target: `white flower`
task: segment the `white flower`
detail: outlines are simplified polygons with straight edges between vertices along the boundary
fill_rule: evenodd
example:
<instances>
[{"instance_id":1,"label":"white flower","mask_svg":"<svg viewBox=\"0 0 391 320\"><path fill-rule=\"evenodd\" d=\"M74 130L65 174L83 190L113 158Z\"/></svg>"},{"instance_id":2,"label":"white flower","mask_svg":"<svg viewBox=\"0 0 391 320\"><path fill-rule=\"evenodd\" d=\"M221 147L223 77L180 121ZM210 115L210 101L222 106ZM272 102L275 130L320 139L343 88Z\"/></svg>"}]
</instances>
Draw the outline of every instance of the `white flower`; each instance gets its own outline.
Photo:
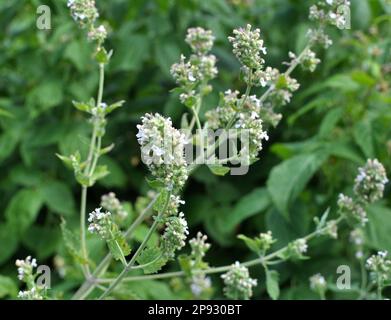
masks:
<instances>
[{"instance_id":1,"label":"white flower","mask_svg":"<svg viewBox=\"0 0 391 320\"><path fill-rule=\"evenodd\" d=\"M251 278L248 269L244 266L242 266L239 262L235 262L231 267L229 271L221 276L224 281L225 286L224 291L225 295L230 299L249 299L253 293L252 288L257 285L257 280Z\"/></svg>"}]
</instances>

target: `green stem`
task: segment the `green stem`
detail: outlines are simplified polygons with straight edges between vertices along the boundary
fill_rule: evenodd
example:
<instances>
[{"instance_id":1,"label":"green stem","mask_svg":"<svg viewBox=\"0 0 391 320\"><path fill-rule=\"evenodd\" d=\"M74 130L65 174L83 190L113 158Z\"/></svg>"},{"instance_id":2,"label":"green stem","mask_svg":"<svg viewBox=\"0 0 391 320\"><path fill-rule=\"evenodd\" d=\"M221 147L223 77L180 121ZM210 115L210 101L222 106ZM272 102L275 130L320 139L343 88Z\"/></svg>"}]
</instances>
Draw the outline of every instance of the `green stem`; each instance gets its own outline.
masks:
<instances>
[{"instance_id":1,"label":"green stem","mask_svg":"<svg viewBox=\"0 0 391 320\"><path fill-rule=\"evenodd\" d=\"M179 277L186 276L186 273L182 271L178 271L176 272L172 272L152 275L138 276L127 277L123 278L124 282L138 281L147 280L158 279L162 279L174 277ZM288 246L286 246L270 254L263 257L256 258L252 260L242 263L243 266L248 267L259 265L259 264L264 265L269 261L277 257L286 250ZM193 273L202 273L207 274L222 273L231 269L231 265L227 265L219 267L214 267L204 270L194 270ZM328 229L328 226L315 231L302 238L308 241L317 236L318 236ZM97 279L97 282L102 283L110 283L115 279ZM343 216L334 221L337 225L343 220Z\"/></svg>"},{"instance_id":2,"label":"green stem","mask_svg":"<svg viewBox=\"0 0 391 320\"><path fill-rule=\"evenodd\" d=\"M88 279L81 285L79 289L72 298L74 300L82 300L90 294L94 288L96 284L93 280L95 279L105 272L110 263L113 255L109 252L97 267L93 273L93 279ZM140 214L132 224L126 231L124 234L125 238L129 238L133 233L136 228L141 224L149 213L157 199L159 195L158 193L151 201L148 205Z\"/></svg>"},{"instance_id":3,"label":"green stem","mask_svg":"<svg viewBox=\"0 0 391 320\"><path fill-rule=\"evenodd\" d=\"M140 254L147 244L150 238L156 229L158 225L161 221L161 218L167 209L168 205L171 194L170 192L163 208L156 218L143 241L133 256L128 264L118 276L111 284L107 290L100 296L99 300L101 300L108 296L117 286L123 279L130 270L136 261L137 258Z\"/></svg>"},{"instance_id":4,"label":"green stem","mask_svg":"<svg viewBox=\"0 0 391 320\"><path fill-rule=\"evenodd\" d=\"M86 186L82 186L81 196L80 217L80 239L81 245L82 255L84 259L87 263L84 265L82 265L82 269L85 277L88 278L91 274L88 262L88 257L88 253L86 243L86 228L85 224L86 218L86 210L87 192L87 188Z\"/></svg>"}]
</instances>

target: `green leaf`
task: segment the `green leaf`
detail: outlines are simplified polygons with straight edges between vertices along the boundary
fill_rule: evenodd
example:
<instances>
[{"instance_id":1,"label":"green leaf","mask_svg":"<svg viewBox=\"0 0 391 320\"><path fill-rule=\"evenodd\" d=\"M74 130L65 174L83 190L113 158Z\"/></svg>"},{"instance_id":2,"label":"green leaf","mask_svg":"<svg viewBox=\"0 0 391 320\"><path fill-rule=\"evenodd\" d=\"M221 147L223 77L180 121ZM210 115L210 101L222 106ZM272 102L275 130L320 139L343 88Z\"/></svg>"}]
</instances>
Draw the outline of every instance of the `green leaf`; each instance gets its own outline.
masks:
<instances>
[{"instance_id":1,"label":"green leaf","mask_svg":"<svg viewBox=\"0 0 391 320\"><path fill-rule=\"evenodd\" d=\"M334 129L341 118L343 113L343 109L341 108L337 108L329 111L322 121L319 131L319 136L322 137L329 137L332 130Z\"/></svg>"},{"instance_id":2,"label":"green leaf","mask_svg":"<svg viewBox=\"0 0 391 320\"><path fill-rule=\"evenodd\" d=\"M64 183L57 181L47 181L41 186L40 190L42 194L43 199L48 207L54 212L59 214L68 215L75 213L75 204L71 189Z\"/></svg>"},{"instance_id":3,"label":"green leaf","mask_svg":"<svg viewBox=\"0 0 391 320\"><path fill-rule=\"evenodd\" d=\"M105 113L108 114L112 112L118 108L122 107L125 102L125 100L120 100L122 101L119 101L115 103L110 105L105 109Z\"/></svg>"},{"instance_id":4,"label":"green leaf","mask_svg":"<svg viewBox=\"0 0 391 320\"><path fill-rule=\"evenodd\" d=\"M278 299L280 293L279 284L279 273L277 272L278 271L265 269L266 271L266 285L267 291L269 296L274 300Z\"/></svg>"},{"instance_id":5,"label":"green leaf","mask_svg":"<svg viewBox=\"0 0 391 320\"><path fill-rule=\"evenodd\" d=\"M227 174L231 169L227 167L220 165L208 165L208 167L212 173L219 176L223 176Z\"/></svg>"},{"instance_id":6,"label":"green leaf","mask_svg":"<svg viewBox=\"0 0 391 320\"><path fill-rule=\"evenodd\" d=\"M90 113L93 106L94 105L90 105L90 103L87 103L74 101L72 102L74 106L74 107L80 111Z\"/></svg>"},{"instance_id":7,"label":"green leaf","mask_svg":"<svg viewBox=\"0 0 391 320\"><path fill-rule=\"evenodd\" d=\"M377 205L372 205L367 208L369 221L366 226L367 244L376 250L384 250L391 251L391 236L390 238L391 230L391 209L382 205L376 204Z\"/></svg>"},{"instance_id":8,"label":"green leaf","mask_svg":"<svg viewBox=\"0 0 391 320\"><path fill-rule=\"evenodd\" d=\"M259 255L261 251L260 252L260 247L258 242L255 240L248 237L244 235L241 234L237 236L239 239L243 240L249 249Z\"/></svg>"},{"instance_id":9,"label":"green leaf","mask_svg":"<svg viewBox=\"0 0 391 320\"><path fill-rule=\"evenodd\" d=\"M365 120L364 121L357 123L354 128L354 137L355 141L359 147L360 147L364 154L367 158L373 158L375 153L374 149L373 138L373 133L371 121Z\"/></svg>"},{"instance_id":10,"label":"green leaf","mask_svg":"<svg viewBox=\"0 0 391 320\"><path fill-rule=\"evenodd\" d=\"M6 261L13 255L16 250L18 246L18 242L19 238L13 227L7 224L0 224L0 244L7 244L1 246L0 255L0 264Z\"/></svg>"},{"instance_id":11,"label":"green leaf","mask_svg":"<svg viewBox=\"0 0 391 320\"><path fill-rule=\"evenodd\" d=\"M7 221L12 228L20 235L25 232L28 227L34 222L43 204L42 196L40 192L34 189L24 189L17 192L12 198L7 207L5 211L5 216Z\"/></svg>"},{"instance_id":12,"label":"green leaf","mask_svg":"<svg viewBox=\"0 0 391 320\"><path fill-rule=\"evenodd\" d=\"M224 221L224 230L228 233L233 232L235 228L243 221L265 210L271 203L270 195L266 188L257 188L252 191L240 199L233 208L233 209L226 212L222 218Z\"/></svg>"},{"instance_id":13,"label":"green leaf","mask_svg":"<svg viewBox=\"0 0 391 320\"><path fill-rule=\"evenodd\" d=\"M89 264L89 261L85 260L79 248L80 248L79 240L77 236L71 231L66 227L66 221L63 219L60 225L65 246L67 249L69 253L77 263L85 265Z\"/></svg>"},{"instance_id":14,"label":"green leaf","mask_svg":"<svg viewBox=\"0 0 391 320\"><path fill-rule=\"evenodd\" d=\"M274 167L269 176L267 183L268 190L275 205L283 216L287 219L289 219L288 207L294 201L303 190L308 182L315 173L327 158L328 154L324 152L318 152L316 153L299 155L289 159Z\"/></svg>"},{"instance_id":15,"label":"green leaf","mask_svg":"<svg viewBox=\"0 0 391 320\"><path fill-rule=\"evenodd\" d=\"M105 177L110 173L108 169L107 165L98 165L95 169L89 181L89 186L92 186L96 181ZM82 178L81 182L85 182Z\"/></svg>"},{"instance_id":16,"label":"green leaf","mask_svg":"<svg viewBox=\"0 0 391 320\"><path fill-rule=\"evenodd\" d=\"M7 296L11 297L12 298L16 297L18 290L17 286L16 285L13 280L9 277L4 276L0 275L0 299L4 298Z\"/></svg>"},{"instance_id":17,"label":"green leaf","mask_svg":"<svg viewBox=\"0 0 391 320\"><path fill-rule=\"evenodd\" d=\"M138 264L141 265L148 264L147 266L143 268L144 273L147 274L155 273L161 270L161 269L167 262L167 260L162 257L162 253L160 249L157 247L150 247L143 250L137 259Z\"/></svg>"},{"instance_id":18,"label":"green leaf","mask_svg":"<svg viewBox=\"0 0 391 320\"><path fill-rule=\"evenodd\" d=\"M160 193L156 201L153 206L153 209L158 212L160 213L164 208L166 204L169 200L169 192L165 189L161 189Z\"/></svg>"},{"instance_id":19,"label":"green leaf","mask_svg":"<svg viewBox=\"0 0 391 320\"><path fill-rule=\"evenodd\" d=\"M118 48L112 60L111 65L115 71L135 71L141 69L143 63L148 57L149 47L150 43L150 39L144 35L138 34L131 34L125 38L118 44Z\"/></svg>"}]
</instances>

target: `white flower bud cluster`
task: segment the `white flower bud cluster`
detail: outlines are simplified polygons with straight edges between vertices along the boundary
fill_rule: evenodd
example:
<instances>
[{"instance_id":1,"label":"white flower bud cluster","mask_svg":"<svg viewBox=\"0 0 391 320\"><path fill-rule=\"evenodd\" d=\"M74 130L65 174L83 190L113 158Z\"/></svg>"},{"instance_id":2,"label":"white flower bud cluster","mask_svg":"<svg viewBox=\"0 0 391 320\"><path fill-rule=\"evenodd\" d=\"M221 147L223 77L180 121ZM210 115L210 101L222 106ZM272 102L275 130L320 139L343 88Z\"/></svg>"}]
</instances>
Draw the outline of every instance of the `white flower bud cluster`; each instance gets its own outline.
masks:
<instances>
[{"instance_id":1,"label":"white flower bud cluster","mask_svg":"<svg viewBox=\"0 0 391 320\"><path fill-rule=\"evenodd\" d=\"M169 216L173 216L178 214L179 206L185 204L185 201L183 200L178 196L174 195L170 195L170 199L167 206L166 215Z\"/></svg>"},{"instance_id":2,"label":"white flower bud cluster","mask_svg":"<svg viewBox=\"0 0 391 320\"><path fill-rule=\"evenodd\" d=\"M186 245L185 241L189 233L188 229L188 225L183 213L182 211L178 216L172 216L167 218L165 231L162 237L162 249L165 256L169 259L173 259L175 256L175 251L182 249Z\"/></svg>"},{"instance_id":3,"label":"white flower bud cluster","mask_svg":"<svg viewBox=\"0 0 391 320\"><path fill-rule=\"evenodd\" d=\"M181 54L180 62L176 63L171 66L171 74L178 85L180 89L180 101L188 107L194 107L198 98L210 92L212 88L206 83L216 77L218 72L216 65L216 57L212 54L209 53L213 46L214 40L215 39L210 30L205 30L202 28L198 27L196 28L189 28L187 32L186 41L190 46L193 52L187 61L185 56Z\"/></svg>"},{"instance_id":4,"label":"white flower bud cluster","mask_svg":"<svg viewBox=\"0 0 391 320\"><path fill-rule=\"evenodd\" d=\"M202 234L201 232L197 232L196 238L190 239L189 243L191 247L191 256L196 259L200 259L200 260L204 257L206 253L210 248L210 244L206 242L207 238L207 236Z\"/></svg>"},{"instance_id":5,"label":"white flower bud cluster","mask_svg":"<svg viewBox=\"0 0 391 320\"><path fill-rule=\"evenodd\" d=\"M22 260L16 260L15 264L18 268L18 279L26 283L29 289L24 291L19 291L18 296L19 299L28 300L44 300L42 293L44 289L36 285L35 280L36 275L33 269L37 267L37 261L29 255L26 259Z\"/></svg>"},{"instance_id":6,"label":"white flower bud cluster","mask_svg":"<svg viewBox=\"0 0 391 320\"><path fill-rule=\"evenodd\" d=\"M238 262L235 262L231 267L229 271L221 276L223 280L225 285L224 290L225 295L230 299L241 300L246 300L250 298L253 294L253 289L257 284L257 280L251 278L247 267L243 266Z\"/></svg>"},{"instance_id":7,"label":"white flower bud cluster","mask_svg":"<svg viewBox=\"0 0 391 320\"><path fill-rule=\"evenodd\" d=\"M202 55L209 52L212 48L214 43L215 38L210 30L204 30L204 29L200 27L195 27L197 28L189 28L187 31L187 35L185 40L190 46L193 51L197 54Z\"/></svg>"},{"instance_id":8,"label":"white flower bud cluster","mask_svg":"<svg viewBox=\"0 0 391 320\"><path fill-rule=\"evenodd\" d=\"M263 128L263 122L259 115L261 111L261 104L259 100L255 95L247 98L243 104L244 95L240 98L238 98L239 92L228 90L221 97L219 106L216 108L207 112L206 116L209 128L215 130L223 128L226 128L230 121L237 116L237 120L232 128L240 130L246 130L249 140L248 148L243 147L241 156L246 155L248 156L250 162L256 159L258 153L262 150L263 140L268 140L267 132ZM241 106L240 110L237 109Z\"/></svg>"},{"instance_id":9,"label":"white flower bud cluster","mask_svg":"<svg viewBox=\"0 0 391 320\"><path fill-rule=\"evenodd\" d=\"M323 296L327 288L327 283L324 277L319 273L310 277L309 282L310 280L310 288L314 291L318 293L322 296Z\"/></svg>"},{"instance_id":10,"label":"white flower bud cluster","mask_svg":"<svg viewBox=\"0 0 391 320\"><path fill-rule=\"evenodd\" d=\"M269 101L271 101L273 106L276 107L283 106L290 102L292 97L293 93L299 89L300 85L297 80L289 76L283 74L278 76L274 82L274 90L270 93L269 97Z\"/></svg>"},{"instance_id":11,"label":"white flower bud cluster","mask_svg":"<svg viewBox=\"0 0 391 320\"><path fill-rule=\"evenodd\" d=\"M296 252L299 255L301 255L307 252L308 248L308 245L306 239L302 238L303 239L298 239L293 242L293 246L292 247Z\"/></svg>"},{"instance_id":12,"label":"white flower bud cluster","mask_svg":"<svg viewBox=\"0 0 391 320\"><path fill-rule=\"evenodd\" d=\"M272 233L273 232L269 231L265 233L260 233L259 238L258 236L259 242L259 246L261 251L264 252L268 251L276 240L273 239Z\"/></svg>"},{"instance_id":13,"label":"white flower bud cluster","mask_svg":"<svg viewBox=\"0 0 391 320\"><path fill-rule=\"evenodd\" d=\"M118 216L121 220L126 218L128 214L117 197L116 196L114 192L109 192L111 193L106 194L101 197L101 201L100 205L105 209L110 212L114 215Z\"/></svg>"},{"instance_id":14,"label":"white flower bud cluster","mask_svg":"<svg viewBox=\"0 0 391 320\"><path fill-rule=\"evenodd\" d=\"M304 70L309 70L307 71L313 72L315 71L317 66L321 61L321 60L316 57L316 53L309 49L305 50L304 54L300 59L300 61L297 60L299 59L293 52L289 52L289 56L291 60L290 64L291 64L297 61L299 62Z\"/></svg>"},{"instance_id":15,"label":"white flower bud cluster","mask_svg":"<svg viewBox=\"0 0 391 320\"><path fill-rule=\"evenodd\" d=\"M84 28L84 27L93 25L99 16L99 14L95 4L95 0L68 0L67 6L70 9L72 18L78 23L80 27Z\"/></svg>"},{"instance_id":16,"label":"white flower bud cluster","mask_svg":"<svg viewBox=\"0 0 391 320\"><path fill-rule=\"evenodd\" d=\"M233 48L233 52L237 58L241 63L244 67L250 70L261 70L265 61L261 56L261 52L266 56L266 48L263 46L264 42L260 36L260 29L257 28L253 30L251 25L247 24L246 28L233 29L233 36L228 37L228 39L232 44Z\"/></svg>"},{"instance_id":17,"label":"white flower bud cluster","mask_svg":"<svg viewBox=\"0 0 391 320\"><path fill-rule=\"evenodd\" d=\"M376 282L380 282L382 283L391 279L391 260L387 259L388 253L387 251L379 251L376 255L372 255L371 257L367 259L366 264L367 269L371 271L371 276L373 281Z\"/></svg>"},{"instance_id":18,"label":"white flower bud cluster","mask_svg":"<svg viewBox=\"0 0 391 320\"><path fill-rule=\"evenodd\" d=\"M382 198L385 187L385 185L388 181L384 167L379 161L375 159L373 160L369 159L364 167L359 168L359 173L355 179L354 191L356 196L356 200L343 194L339 194L338 205L341 214L353 222L358 222L362 225L365 225L368 220L367 215L364 209L365 205L366 205Z\"/></svg>"},{"instance_id":19,"label":"white flower bud cluster","mask_svg":"<svg viewBox=\"0 0 391 320\"><path fill-rule=\"evenodd\" d=\"M197 274L192 276L191 281L190 287L191 291L196 298L200 298L204 294L211 291L212 282L211 281L210 277L205 276L205 274Z\"/></svg>"},{"instance_id":20,"label":"white flower bud cluster","mask_svg":"<svg viewBox=\"0 0 391 320\"><path fill-rule=\"evenodd\" d=\"M307 33L307 38L311 41L309 42L313 44L317 43L326 49L330 47L333 43L333 42L329 36L325 33L323 29L312 29L310 28Z\"/></svg>"},{"instance_id":21,"label":"white flower bud cluster","mask_svg":"<svg viewBox=\"0 0 391 320\"><path fill-rule=\"evenodd\" d=\"M343 215L345 215L348 220L352 220L358 222L362 225L364 226L368 221L367 215L366 212L361 205L355 202L352 198L347 196L343 194L339 194L338 201L337 200L338 207L340 211Z\"/></svg>"},{"instance_id":22,"label":"white flower bud cluster","mask_svg":"<svg viewBox=\"0 0 391 320\"><path fill-rule=\"evenodd\" d=\"M385 186L388 182L385 169L381 163L376 159L369 159L364 167L359 168L359 173L355 180L354 190L357 196L367 202L371 203L378 200L382 198Z\"/></svg>"},{"instance_id":23,"label":"white flower bud cluster","mask_svg":"<svg viewBox=\"0 0 391 320\"><path fill-rule=\"evenodd\" d=\"M349 239L355 248L355 257L358 259L362 259L364 255L363 251L364 239L364 235L362 229L361 229L358 228L351 231Z\"/></svg>"},{"instance_id":24,"label":"white flower bud cluster","mask_svg":"<svg viewBox=\"0 0 391 320\"><path fill-rule=\"evenodd\" d=\"M87 35L89 40L92 41L96 41L101 44L102 43L104 42L108 35L106 27L103 25L99 25L97 28L93 27L90 29Z\"/></svg>"},{"instance_id":25,"label":"white flower bud cluster","mask_svg":"<svg viewBox=\"0 0 391 320\"><path fill-rule=\"evenodd\" d=\"M348 0L326 0L320 2L316 5L310 6L309 19L312 20L318 21L321 23L326 23L337 26L337 27L342 28L347 24L345 17L340 9L342 6L349 7L351 2Z\"/></svg>"},{"instance_id":26,"label":"white flower bud cluster","mask_svg":"<svg viewBox=\"0 0 391 320\"><path fill-rule=\"evenodd\" d=\"M187 169L187 165L184 154L184 146L186 142L185 135L173 127L170 118L165 118L157 113L155 114L146 114L142 119L142 125L137 125L138 131L136 136L141 147L141 157L143 161L149 168L154 178L176 193L175 191L179 191L184 185L188 176Z\"/></svg>"},{"instance_id":27,"label":"white flower bud cluster","mask_svg":"<svg viewBox=\"0 0 391 320\"><path fill-rule=\"evenodd\" d=\"M16 260L15 265L19 268L17 269L18 273L18 279L25 282L30 281L33 277L33 269L37 267L37 263L36 259L31 257L32 256L28 256L25 260Z\"/></svg>"},{"instance_id":28,"label":"white flower bud cluster","mask_svg":"<svg viewBox=\"0 0 391 320\"><path fill-rule=\"evenodd\" d=\"M34 287L29 290L21 291L19 291L18 296L19 299L24 300L43 300L44 298L40 292L37 288L38 287Z\"/></svg>"},{"instance_id":29,"label":"white flower bud cluster","mask_svg":"<svg viewBox=\"0 0 391 320\"><path fill-rule=\"evenodd\" d=\"M101 212L102 208L97 208L89 214L88 223L89 221L88 231L92 233L98 234L102 239L107 240L111 238L112 238L112 236L111 232L113 223L111 217L111 213L107 211L108 212Z\"/></svg>"}]
</instances>

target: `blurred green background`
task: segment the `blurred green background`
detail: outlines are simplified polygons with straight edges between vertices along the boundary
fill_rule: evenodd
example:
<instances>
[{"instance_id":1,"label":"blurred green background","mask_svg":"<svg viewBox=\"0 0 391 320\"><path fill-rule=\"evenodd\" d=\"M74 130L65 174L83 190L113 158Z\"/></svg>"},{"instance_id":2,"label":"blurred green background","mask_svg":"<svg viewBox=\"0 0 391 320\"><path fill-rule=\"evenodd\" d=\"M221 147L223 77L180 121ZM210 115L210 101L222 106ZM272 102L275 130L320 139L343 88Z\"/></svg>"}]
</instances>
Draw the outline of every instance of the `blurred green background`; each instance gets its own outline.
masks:
<instances>
[{"instance_id":1,"label":"blurred green background","mask_svg":"<svg viewBox=\"0 0 391 320\"><path fill-rule=\"evenodd\" d=\"M200 230L208 234L213 245L206 259L213 266L251 259L251 255L236 235L242 233L252 236L270 229L277 240L276 248L310 232L314 226L312 220L330 207L334 209L338 192L350 192L357 168L368 158L379 158L391 177L391 98L390 91L391 3L386 0L352 0L352 30L330 30L335 44L327 51L317 50L322 63L315 73L294 72L301 85L291 104L282 111L284 118L278 127L269 133L270 139L257 162L246 176L215 177L203 166L192 176L184 193L186 204L183 209L188 219L192 236ZM65 1L8 0L0 2L0 181L0 298L14 298L17 293L15 259L33 255L42 263L56 267L52 274L53 290L60 297L68 297L81 281L81 275L64 248L59 225L62 215L76 231L78 225L79 187L74 180L72 172L65 168L54 153L68 154L87 147L90 128L84 116L72 107L71 100L85 101L96 94L98 75L97 67L91 58L91 48L70 17ZM169 73L170 66L190 50L184 41L187 27L200 26L213 30L217 40L213 52L218 58L219 78L212 83L215 89L204 104L201 114L217 105L219 91L244 88L239 76L239 65L232 53L227 37L234 28L250 23L260 28L268 49L267 64L281 69L289 51L297 52L305 46L310 0L121 0L101 1L97 0L102 20L109 22L110 34L107 46L115 51L107 70L104 102L126 100L125 106L110 116L105 143L115 142L115 149L101 161L108 165L111 174L89 191L88 211L98 206L102 194L113 190L121 200L127 201L134 217L149 189L144 178L148 172L140 160L139 148L135 136L140 117L147 112L161 112L178 124L185 109L171 90L175 85ZM358 277L359 267L348 241L349 230L342 229L338 241L318 239L311 246L308 261L280 265L282 299L317 298L309 289L308 277L320 271L329 279L336 279L336 266L343 264L351 265L353 278ZM370 208L367 241L370 249L391 250L391 193L388 187L383 201ZM167 282L150 281L126 284L121 290L122 298L189 298L189 293L182 282L176 279ZM36 29L36 8L44 3L52 9L52 30L44 31ZM252 277L260 279L254 298L266 298L262 269L256 267L251 270ZM95 259L104 255L105 245L91 236L88 243ZM350 298L349 293L331 292L328 298ZM133 241L138 242L145 232L145 227L140 229ZM178 270L178 265L174 261L164 270ZM216 276L213 280L216 290L221 284ZM221 290L217 290L213 297L221 297ZM262 93L261 89L255 89L254 94Z\"/></svg>"}]
</instances>

